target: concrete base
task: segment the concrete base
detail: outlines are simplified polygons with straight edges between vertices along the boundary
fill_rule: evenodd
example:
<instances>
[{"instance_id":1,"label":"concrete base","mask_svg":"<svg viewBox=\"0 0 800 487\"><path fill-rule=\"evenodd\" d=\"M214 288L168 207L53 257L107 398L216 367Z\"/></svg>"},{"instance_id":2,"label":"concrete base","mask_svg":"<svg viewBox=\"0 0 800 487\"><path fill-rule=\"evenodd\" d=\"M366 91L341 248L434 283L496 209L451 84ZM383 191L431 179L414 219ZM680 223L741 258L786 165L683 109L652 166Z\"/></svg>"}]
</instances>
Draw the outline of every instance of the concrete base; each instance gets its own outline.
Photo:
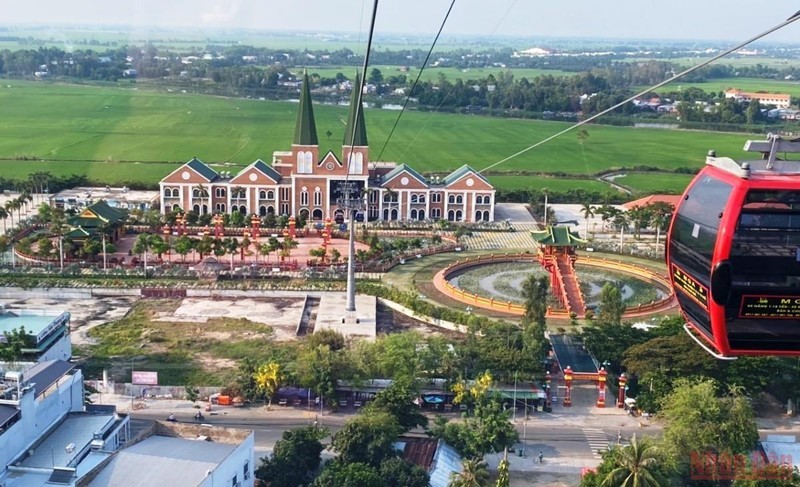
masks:
<instances>
[{"instance_id":1,"label":"concrete base","mask_svg":"<svg viewBox=\"0 0 800 487\"><path fill-rule=\"evenodd\" d=\"M327 293L322 295L318 310L314 331L328 329L336 331L347 337L356 337L374 339L376 335L377 325L376 321L377 313L377 300L374 296L356 295L356 313L345 312L347 302L345 293Z\"/></svg>"}]
</instances>

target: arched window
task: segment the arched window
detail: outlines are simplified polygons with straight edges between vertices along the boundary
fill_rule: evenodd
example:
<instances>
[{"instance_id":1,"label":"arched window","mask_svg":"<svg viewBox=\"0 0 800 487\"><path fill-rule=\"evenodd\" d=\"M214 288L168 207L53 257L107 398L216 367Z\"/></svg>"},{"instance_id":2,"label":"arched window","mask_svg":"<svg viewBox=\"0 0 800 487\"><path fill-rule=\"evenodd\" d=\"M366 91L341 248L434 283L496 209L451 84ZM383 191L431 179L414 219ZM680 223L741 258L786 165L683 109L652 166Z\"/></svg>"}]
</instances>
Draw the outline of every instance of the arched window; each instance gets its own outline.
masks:
<instances>
[{"instance_id":1,"label":"arched window","mask_svg":"<svg viewBox=\"0 0 800 487\"><path fill-rule=\"evenodd\" d=\"M306 152L305 153L305 173L312 173L313 171L313 156L312 152L308 151Z\"/></svg>"},{"instance_id":2,"label":"arched window","mask_svg":"<svg viewBox=\"0 0 800 487\"><path fill-rule=\"evenodd\" d=\"M483 204L483 197L479 195L477 196L476 197L476 204L479 204L477 205Z\"/></svg>"},{"instance_id":3,"label":"arched window","mask_svg":"<svg viewBox=\"0 0 800 487\"><path fill-rule=\"evenodd\" d=\"M349 174L360 174L363 170L363 153L352 153L350 161L350 167Z\"/></svg>"},{"instance_id":4,"label":"arched window","mask_svg":"<svg viewBox=\"0 0 800 487\"><path fill-rule=\"evenodd\" d=\"M419 203L424 203L426 202L426 198L425 194L420 194L418 200Z\"/></svg>"},{"instance_id":5,"label":"arched window","mask_svg":"<svg viewBox=\"0 0 800 487\"><path fill-rule=\"evenodd\" d=\"M263 190L262 190L260 191L259 192L259 199L262 200L267 199L267 192Z\"/></svg>"},{"instance_id":6,"label":"arched window","mask_svg":"<svg viewBox=\"0 0 800 487\"><path fill-rule=\"evenodd\" d=\"M180 205L176 204L174 206L173 204L172 211L174 212L181 211L181 209Z\"/></svg>"},{"instance_id":7,"label":"arched window","mask_svg":"<svg viewBox=\"0 0 800 487\"><path fill-rule=\"evenodd\" d=\"M449 195L448 198L448 203L450 204L454 204L455 202L455 196L453 195Z\"/></svg>"},{"instance_id":8,"label":"arched window","mask_svg":"<svg viewBox=\"0 0 800 487\"><path fill-rule=\"evenodd\" d=\"M450 221L454 221L455 219L455 211L453 210L449 210L448 213L448 220Z\"/></svg>"},{"instance_id":9,"label":"arched window","mask_svg":"<svg viewBox=\"0 0 800 487\"><path fill-rule=\"evenodd\" d=\"M441 218L441 209L439 208L434 208L432 209L431 210L431 217L435 219Z\"/></svg>"},{"instance_id":10,"label":"arched window","mask_svg":"<svg viewBox=\"0 0 800 487\"><path fill-rule=\"evenodd\" d=\"M194 199L195 198L200 197L200 191L198 188L194 188L192 191L192 195Z\"/></svg>"},{"instance_id":11,"label":"arched window","mask_svg":"<svg viewBox=\"0 0 800 487\"><path fill-rule=\"evenodd\" d=\"M423 220L425 219L425 210L421 209L420 209L418 213L418 220L422 221Z\"/></svg>"},{"instance_id":12,"label":"arched window","mask_svg":"<svg viewBox=\"0 0 800 487\"><path fill-rule=\"evenodd\" d=\"M418 195L416 194L412 194L410 198L410 202L413 204L418 202Z\"/></svg>"},{"instance_id":13,"label":"arched window","mask_svg":"<svg viewBox=\"0 0 800 487\"><path fill-rule=\"evenodd\" d=\"M275 197L274 191L270 190L271 191L267 191L266 199L271 200L273 200Z\"/></svg>"},{"instance_id":14,"label":"arched window","mask_svg":"<svg viewBox=\"0 0 800 487\"><path fill-rule=\"evenodd\" d=\"M171 188L165 188L164 191L164 196L167 197L171 197L172 193Z\"/></svg>"},{"instance_id":15,"label":"arched window","mask_svg":"<svg viewBox=\"0 0 800 487\"><path fill-rule=\"evenodd\" d=\"M322 199L321 190L318 186L316 189L315 187L314 198L314 205L317 206L321 206L322 204Z\"/></svg>"},{"instance_id":16,"label":"arched window","mask_svg":"<svg viewBox=\"0 0 800 487\"><path fill-rule=\"evenodd\" d=\"M308 191L305 190L301 192L300 203L303 206L307 206L309 203L309 195Z\"/></svg>"},{"instance_id":17,"label":"arched window","mask_svg":"<svg viewBox=\"0 0 800 487\"><path fill-rule=\"evenodd\" d=\"M416 220L417 218L417 211L416 209L412 209L410 212L410 217L412 220Z\"/></svg>"},{"instance_id":18,"label":"arched window","mask_svg":"<svg viewBox=\"0 0 800 487\"><path fill-rule=\"evenodd\" d=\"M259 207L259 216L261 216L263 217L267 215L267 208L263 205Z\"/></svg>"},{"instance_id":19,"label":"arched window","mask_svg":"<svg viewBox=\"0 0 800 487\"><path fill-rule=\"evenodd\" d=\"M463 219L463 214L461 210L457 210L455 214L456 221L462 221Z\"/></svg>"},{"instance_id":20,"label":"arched window","mask_svg":"<svg viewBox=\"0 0 800 487\"><path fill-rule=\"evenodd\" d=\"M173 188L172 193L173 197L177 198L180 197L180 190L177 188Z\"/></svg>"},{"instance_id":21,"label":"arched window","mask_svg":"<svg viewBox=\"0 0 800 487\"><path fill-rule=\"evenodd\" d=\"M490 221L489 216L489 211L487 210L486 209L483 213L483 220L486 221Z\"/></svg>"},{"instance_id":22,"label":"arched window","mask_svg":"<svg viewBox=\"0 0 800 487\"><path fill-rule=\"evenodd\" d=\"M480 211L476 211L475 214L475 221L481 221L482 219L482 212Z\"/></svg>"},{"instance_id":23,"label":"arched window","mask_svg":"<svg viewBox=\"0 0 800 487\"><path fill-rule=\"evenodd\" d=\"M456 204L463 204L463 197L462 195L458 195L457 197L456 195Z\"/></svg>"},{"instance_id":24,"label":"arched window","mask_svg":"<svg viewBox=\"0 0 800 487\"><path fill-rule=\"evenodd\" d=\"M196 204L193 206L193 210L196 214L200 214L200 205Z\"/></svg>"}]
</instances>

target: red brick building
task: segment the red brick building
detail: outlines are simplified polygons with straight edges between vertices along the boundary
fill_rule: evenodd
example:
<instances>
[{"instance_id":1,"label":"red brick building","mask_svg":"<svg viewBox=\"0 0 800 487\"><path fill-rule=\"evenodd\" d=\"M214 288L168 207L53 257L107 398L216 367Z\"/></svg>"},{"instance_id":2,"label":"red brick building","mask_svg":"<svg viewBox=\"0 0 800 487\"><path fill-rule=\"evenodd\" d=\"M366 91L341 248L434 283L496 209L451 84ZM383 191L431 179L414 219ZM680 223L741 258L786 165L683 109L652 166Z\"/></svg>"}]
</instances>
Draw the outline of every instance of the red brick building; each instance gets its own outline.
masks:
<instances>
[{"instance_id":1,"label":"red brick building","mask_svg":"<svg viewBox=\"0 0 800 487\"><path fill-rule=\"evenodd\" d=\"M161 207L164 213L175 210L194 211L199 214L234 212L264 216L268 214L304 216L310 221L345 218L337 204L340 194L341 183L347 180L364 193L367 202L365 220L412 220L443 219L469 222L494 220L495 190L488 180L466 164L443 178L425 178L409 166L392 162L371 162L363 111L357 102L357 91L353 92L341 158L331 151L320 154L308 81L304 75L293 145L290 151L275 151L270 165L259 159L236 174L216 171L195 157L160 181Z\"/></svg>"}]
</instances>

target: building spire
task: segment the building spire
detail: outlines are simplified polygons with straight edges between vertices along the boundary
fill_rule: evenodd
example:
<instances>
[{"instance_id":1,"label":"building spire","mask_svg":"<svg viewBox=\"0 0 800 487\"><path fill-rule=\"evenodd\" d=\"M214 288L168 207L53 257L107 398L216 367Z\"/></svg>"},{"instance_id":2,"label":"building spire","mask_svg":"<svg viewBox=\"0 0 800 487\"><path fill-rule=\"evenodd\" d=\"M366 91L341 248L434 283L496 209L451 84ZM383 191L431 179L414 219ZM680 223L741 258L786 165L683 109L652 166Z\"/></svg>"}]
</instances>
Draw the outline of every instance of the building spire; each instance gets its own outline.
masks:
<instances>
[{"instance_id":1,"label":"building spire","mask_svg":"<svg viewBox=\"0 0 800 487\"><path fill-rule=\"evenodd\" d=\"M306 69L304 70L300 98L298 114L295 131L294 144L299 145L314 146L318 145L318 141L312 104L308 77Z\"/></svg>"},{"instance_id":2,"label":"building spire","mask_svg":"<svg viewBox=\"0 0 800 487\"><path fill-rule=\"evenodd\" d=\"M358 103L359 91L361 84L360 73L356 72L355 80L353 86L351 97L349 113L345 131L343 144L346 146L360 147L364 147L368 146L366 127L364 120L363 107ZM354 125L357 125L355 135L353 136ZM351 138L353 139L351 144Z\"/></svg>"}]
</instances>

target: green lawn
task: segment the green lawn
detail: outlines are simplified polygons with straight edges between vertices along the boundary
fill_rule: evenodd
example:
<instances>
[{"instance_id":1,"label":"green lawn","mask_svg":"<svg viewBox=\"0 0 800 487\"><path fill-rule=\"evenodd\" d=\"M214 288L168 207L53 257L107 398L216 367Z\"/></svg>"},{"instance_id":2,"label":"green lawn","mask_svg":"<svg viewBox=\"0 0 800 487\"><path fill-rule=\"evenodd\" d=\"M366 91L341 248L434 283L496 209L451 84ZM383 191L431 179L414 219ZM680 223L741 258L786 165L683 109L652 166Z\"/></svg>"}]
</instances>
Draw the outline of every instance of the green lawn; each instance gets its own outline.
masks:
<instances>
[{"instance_id":1,"label":"green lawn","mask_svg":"<svg viewBox=\"0 0 800 487\"><path fill-rule=\"evenodd\" d=\"M669 173L628 173L623 177L617 178L614 182L635 191L643 193L681 193L686 188L694 175Z\"/></svg>"},{"instance_id":2,"label":"green lawn","mask_svg":"<svg viewBox=\"0 0 800 487\"><path fill-rule=\"evenodd\" d=\"M590 191L609 192L616 192L609 185L594 179L558 179L549 177L535 176L511 175L507 176L503 175L492 175L487 177L493 185L507 189L546 189L557 192L560 192L580 187Z\"/></svg>"},{"instance_id":3,"label":"green lawn","mask_svg":"<svg viewBox=\"0 0 800 487\"><path fill-rule=\"evenodd\" d=\"M800 82L789 80L780 80L749 78L723 78L710 80L702 83L691 83L679 81L669 84L658 91L677 91L679 88L684 90L690 87L696 87L708 92L718 93L729 88L736 88L745 91L754 92L761 91L779 93L787 93L793 96L800 96ZM638 88L643 89L648 88L643 86Z\"/></svg>"},{"instance_id":4,"label":"green lawn","mask_svg":"<svg viewBox=\"0 0 800 487\"><path fill-rule=\"evenodd\" d=\"M178 164L196 156L205 162L245 165L259 158L270 162L273 150L290 150L296 117L297 103L225 98L191 94L158 92L129 86L101 87L1 80L0 85L0 160L4 159L2 175L17 176L43 169L59 174L85 174L99 181L141 181L154 183ZM680 167L700 167L709 148L724 156L741 157L746 135L709 132L643 129L595 125L587 127L589 136L582 146L573 132L567 134L496 167L492 171L565 172L575 174L591 174L614 167L652 166L667 170ZM448 172L466 163L480 170L571 125L564 123L406 111L381 159L409 163L421 172ZM321 152L331 149L340 154L346 106L314 105ZM372 157L376 159L399 112L371 109L365 111ZM37 163L15 160L24 158L50 161Z\"/></svg>"}]
</instances>

